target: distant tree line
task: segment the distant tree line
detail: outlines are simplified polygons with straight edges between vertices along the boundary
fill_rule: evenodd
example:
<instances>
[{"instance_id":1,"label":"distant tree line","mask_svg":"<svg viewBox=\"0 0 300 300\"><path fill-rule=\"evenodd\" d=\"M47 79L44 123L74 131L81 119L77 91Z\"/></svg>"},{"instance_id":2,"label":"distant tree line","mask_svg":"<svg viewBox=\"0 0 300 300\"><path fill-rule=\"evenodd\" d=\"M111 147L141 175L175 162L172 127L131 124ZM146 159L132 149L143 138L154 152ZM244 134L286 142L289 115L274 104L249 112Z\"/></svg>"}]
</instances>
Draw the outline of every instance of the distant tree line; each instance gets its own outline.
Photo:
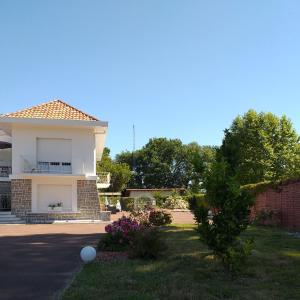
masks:
<instances>
[{"instance_id":1,"label":"distant tree line","mask_svg":"<svg viewBox=\"0 0 300 300\"><path fill-rule=\"evenodd\" d=\"M119 191L126 187L137 188L163 188L184 187L189 189L193 192L198 192L202 190L209 177L213 176L212 171L213 165L221 162L227 164L231 176L235 176L241 185L263 181L283 180L300 176L300 150L299 137L290 120L286 117L278 117L271 113L258 113L250 109L247 113L234 119L230 127L224 131L224 138L220 147L212 146L202 146L195 142L188 144L183 144L179 139L153 138L140 149L133 152L126 151L118 154L114 160L109 157L109 149L105 149L102 160L98 163L97 170L110 172L112 177L110 190Z\"/></svg>"}]
</instances>

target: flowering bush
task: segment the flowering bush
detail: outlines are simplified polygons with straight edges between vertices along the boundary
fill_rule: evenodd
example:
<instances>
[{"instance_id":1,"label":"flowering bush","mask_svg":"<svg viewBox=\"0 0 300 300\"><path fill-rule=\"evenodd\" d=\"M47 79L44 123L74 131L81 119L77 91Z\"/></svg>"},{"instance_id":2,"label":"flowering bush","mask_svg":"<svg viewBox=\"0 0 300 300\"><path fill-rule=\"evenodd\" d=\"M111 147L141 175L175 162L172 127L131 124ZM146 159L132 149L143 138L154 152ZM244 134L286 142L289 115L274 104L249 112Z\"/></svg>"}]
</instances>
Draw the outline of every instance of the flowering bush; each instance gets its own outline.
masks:
<instances>
[{"instance_id":1,"label":"flowering bush","mask_svg":"<svg viewBox=\"0 0 300 300\"><path fill-rule=\"evenodd\" d=\"M161 235L157 227L152 226L157 224L157 226L170 223L171 217L169 214L162 211L157 212L157 211L152 210L150 211L140 211L134 218L132 214L129 218L124 216L105 227L106 234L101 239L98 244L98 249L101 250L118 251L127 250L130 257L151 258L156 258L166 248L164 243L161 238ZM148 222L150 217L153 223Z\"/></svg>"},{"instance_id":2,"label":"flowering bush","mask_svg":"<svg viewBox=\"0 0 300 300\"><path fill-rule=\"evenodd\" d=\"M98 245L98 249L103 250L120 250L124 248L132 239L134 232L141 230L142 226L138 221L130 217L124 216L110 224L105 227L105 230L107 233L100 241Z\"/></svg>"},{"instance_id":3,"label":"flowering bush","mask_svg":"<svg viewBox=\"0 0 300 300\"><path fill-rule=\"evenodd\" d=\"M163 205L164 208L171 209L186 209L188 208L188 204L181 196L177 195L168 196Z\"/></svg>"},{"instance_id":4,"label":"flowering bush","mask_svg":"<svg viewBox=\"0 0 300 300\"><path fill-rule=\"evenodd\" d=\"M149 214L149 220L150 224L154 225L155 226L160 226L170 224L172 223L172 215L169 213L163 210L151 210Z\"/></svg>"},{"instance_id":5,"label":"flowering bush","mask_svg":"<svg viewBox=\"0 0 300 300\"><path fill-rule=\"evenodd\" d=\"M149 210L142 210L138 209L140 210L135 210L131 212L130 217L137 221L140 225L146 226L146 227L151 225L149 221Z\"/></svg>"}]
</instances>

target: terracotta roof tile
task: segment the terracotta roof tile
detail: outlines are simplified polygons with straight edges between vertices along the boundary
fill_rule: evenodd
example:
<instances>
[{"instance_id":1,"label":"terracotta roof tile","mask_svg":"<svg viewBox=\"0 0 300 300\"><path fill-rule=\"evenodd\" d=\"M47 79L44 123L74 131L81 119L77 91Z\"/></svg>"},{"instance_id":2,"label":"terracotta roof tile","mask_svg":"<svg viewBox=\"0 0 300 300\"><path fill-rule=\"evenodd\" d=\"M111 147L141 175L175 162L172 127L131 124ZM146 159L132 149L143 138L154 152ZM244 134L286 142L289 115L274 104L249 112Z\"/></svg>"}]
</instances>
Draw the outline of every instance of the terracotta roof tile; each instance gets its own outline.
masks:
<instances>
[{"instance_id":1,"label":"terracotta roof tile","mask_svg":"<svg viewBox=\"0 0 300 300\"><path fill-rule=\"evenodd\" d=\"M49 102L34 106L30 108L11 113L1 115L1 117L24 118L52 119L63 120L73 120L94 121L98 121L98 119L79 110L60 100L54 100Z\"/></svg>"}]
</instances>

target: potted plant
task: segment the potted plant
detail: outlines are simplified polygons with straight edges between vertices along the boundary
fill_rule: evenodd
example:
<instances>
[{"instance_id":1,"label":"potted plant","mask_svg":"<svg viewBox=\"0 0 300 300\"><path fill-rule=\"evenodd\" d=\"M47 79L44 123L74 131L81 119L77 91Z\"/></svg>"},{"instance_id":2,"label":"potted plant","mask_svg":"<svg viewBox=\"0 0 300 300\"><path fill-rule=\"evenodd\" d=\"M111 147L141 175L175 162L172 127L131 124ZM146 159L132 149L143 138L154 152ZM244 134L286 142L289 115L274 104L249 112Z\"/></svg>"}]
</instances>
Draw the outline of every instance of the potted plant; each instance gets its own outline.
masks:
<instances>
[{"instance_id":1,"label":"potted plant","mask_svg":"<svg viewBox=\"0 0 300 300\"><path fill-rule=\"evenodd\" d=\"M56 206L56 204L49 204L48 206L48 210L53 211Z\"/></svg>"},{"instance_id":2,"label":"potted plant","mask_svg":"<svg viewBox=\"0 0 300 300\"><path fill-rule=\"evenodd\" d=\"M61 202L60 202L53 204L49 204L48 206L48 210L57 212L58 211L62 211L63 203Z\"/></svg>"},{"instance_id":3,"label":"potted plant","mask_svg":"<svg viewBox=\"0 0 300 300\"><path fill-rule=\"evenodd\" d=\"M62 211L63 202L62 204L62 202L58 202L57 204L56 202L56 206L54 208L55 211Z\"/></svg>"}]
</instances>

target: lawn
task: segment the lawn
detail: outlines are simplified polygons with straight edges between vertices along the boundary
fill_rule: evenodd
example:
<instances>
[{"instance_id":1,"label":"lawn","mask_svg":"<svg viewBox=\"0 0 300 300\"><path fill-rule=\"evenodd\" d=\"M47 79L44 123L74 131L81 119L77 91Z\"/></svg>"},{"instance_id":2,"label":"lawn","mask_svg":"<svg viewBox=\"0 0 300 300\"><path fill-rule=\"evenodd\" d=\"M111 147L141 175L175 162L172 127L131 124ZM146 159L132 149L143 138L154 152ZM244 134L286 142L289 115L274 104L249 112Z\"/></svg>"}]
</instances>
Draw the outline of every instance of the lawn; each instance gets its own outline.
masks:
<instances>
[{"instance_id":1,"label":"lawn","mask_svg":"<svg viewBox=\"0 0 300 300\"><path fill-rule=\"evenodd\" d=\"M209 252L204 245L199 242L198 237L193 225L172 225L166 229L164 233L168 246L168 251L160 260L152 261L131 260L115 262L99 262L86 265L76 277L73 283L63 296L63 300L74 299L135 299L139 300L154 299L254 299L300 299L300 239L288 235L285 231L271 228L257 227L250 227L244 235L255 237L255 248L244 273L238 279L232 279L224 273L220 264L207 255Z\"/></svg>"}]
</instances>

